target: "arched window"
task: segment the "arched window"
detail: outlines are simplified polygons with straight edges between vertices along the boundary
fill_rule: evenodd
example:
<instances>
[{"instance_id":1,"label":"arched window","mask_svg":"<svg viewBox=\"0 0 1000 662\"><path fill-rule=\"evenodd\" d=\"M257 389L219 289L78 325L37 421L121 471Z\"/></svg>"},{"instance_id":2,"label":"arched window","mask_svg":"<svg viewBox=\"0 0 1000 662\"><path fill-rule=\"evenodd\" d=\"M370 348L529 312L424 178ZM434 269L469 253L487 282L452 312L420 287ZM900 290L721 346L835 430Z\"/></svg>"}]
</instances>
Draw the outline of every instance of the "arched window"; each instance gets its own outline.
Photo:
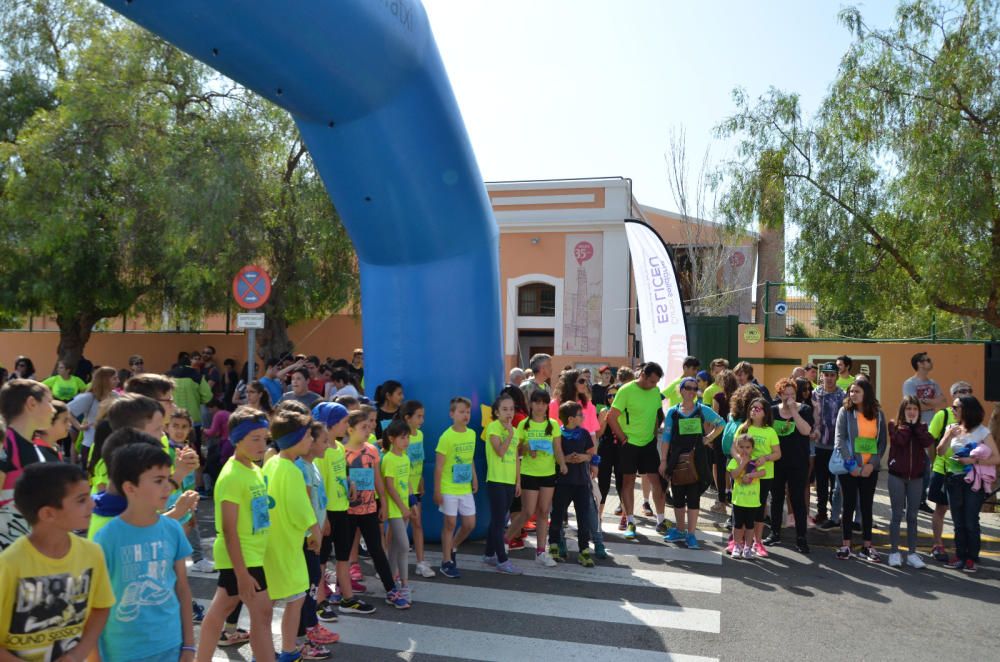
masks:
<instances>
[{"instance_id":1,"label":"arched window","mask_svg":"<svg viewBox=\"0 0 1000 662\"><path fill-rule=\"evenodd\" d=\"M554 286L543 283L534 282L520 286L518 290L518 316L555 317L555 310L556 290Z\"/></svg>"}]
</instances>

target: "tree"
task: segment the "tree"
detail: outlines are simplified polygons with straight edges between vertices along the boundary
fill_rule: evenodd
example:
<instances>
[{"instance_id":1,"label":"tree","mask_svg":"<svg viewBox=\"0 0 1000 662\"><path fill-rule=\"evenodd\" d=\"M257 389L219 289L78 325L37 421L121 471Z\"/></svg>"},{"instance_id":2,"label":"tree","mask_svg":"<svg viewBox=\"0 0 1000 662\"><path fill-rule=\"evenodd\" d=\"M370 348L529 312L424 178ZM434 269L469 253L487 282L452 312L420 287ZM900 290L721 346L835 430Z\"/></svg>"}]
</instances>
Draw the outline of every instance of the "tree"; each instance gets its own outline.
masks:
<instances>
[{"instance_id":1,"label":"tree","mask_svg":"<svg viewBox=\"0 0 1000 662\"><path fill-rule=\"evenodd\" d=\"M736 159L727 166L722 206L728 221L744 227L763 212L760 181L781 181L786 215L800 230L791 250L790 268L805 289L819 297L827 320L858 316L883 328L914 332L908 321L927 317L926 310L935 308L947 323L969 321L1000 327L1000 106L1000 3L996 0L969 0L956 7L933 0L906 0L897 10L897 26L888 30L871 30L858 9L846 9L839 18L854 36L829 93L813 119L804 118L797 95L773 89L753 103L742 90L734 93L737 112L720 125L719 134L740 139ZM781 155L779 159L761 158L769 154Z\"/></svg>"}]
</instances>

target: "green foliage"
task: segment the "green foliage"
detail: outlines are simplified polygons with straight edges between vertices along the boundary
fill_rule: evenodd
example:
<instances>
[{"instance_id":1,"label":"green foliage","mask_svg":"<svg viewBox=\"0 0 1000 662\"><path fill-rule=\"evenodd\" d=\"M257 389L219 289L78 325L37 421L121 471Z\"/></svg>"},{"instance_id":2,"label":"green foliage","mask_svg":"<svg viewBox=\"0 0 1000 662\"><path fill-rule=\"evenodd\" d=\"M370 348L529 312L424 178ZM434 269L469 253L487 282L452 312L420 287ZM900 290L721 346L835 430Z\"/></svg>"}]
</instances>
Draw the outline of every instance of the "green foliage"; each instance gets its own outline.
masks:
<instances>
[{"instance_id":1,"label":"green foliage","mask_svg":"<svg viewBox=\"0 0 1000 662\"><path fill-rule=\"evenodd\" d=\"M729 223L744 227L767 214L759 182L779 178L785 181L785 213L800 231L791 249L789 276L822 302L823 321L849 335L878 328L903 328L899 321L926 314L930 308L1000 328L1000 195L1000 1L970 0L956 7L931 0L909 0L898 7L896 27L883 31L869 29L856 8L843 11L840 18L855 37L815 118L804 119L797 95L773 89L754 102L742 90L734 93L737 112L719 126L720 134L740 138L736 159L729 165L725 180L729 186L722 205Z\"/></svg>"}]
</instances>

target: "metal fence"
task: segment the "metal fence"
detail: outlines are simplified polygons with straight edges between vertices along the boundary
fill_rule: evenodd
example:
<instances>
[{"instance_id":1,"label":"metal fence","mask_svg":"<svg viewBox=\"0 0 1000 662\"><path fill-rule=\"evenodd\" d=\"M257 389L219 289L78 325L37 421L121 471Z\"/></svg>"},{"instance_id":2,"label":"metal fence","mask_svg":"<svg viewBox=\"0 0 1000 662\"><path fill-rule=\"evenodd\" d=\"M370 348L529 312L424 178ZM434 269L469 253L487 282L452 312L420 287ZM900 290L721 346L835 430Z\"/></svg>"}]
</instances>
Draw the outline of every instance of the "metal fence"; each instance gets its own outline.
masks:
<instances>
[{"instance_id":1,"label":"metal fence","mask_svg":"<svg viewBox=\"0 0 1000 662\"><path fill-rule=\"evenodd\" d=\"M789 341L881 342L978 343L996 341L1000 335L996 329L987 330L970 323L939 325L937 316L933 314L925 333L910 337L895 337L879 332L865 317L863 313L822 313L820 302L793 283L767 281L764 288L763 323L765 330L765 339Z\"/></svg>"}]
</instances>

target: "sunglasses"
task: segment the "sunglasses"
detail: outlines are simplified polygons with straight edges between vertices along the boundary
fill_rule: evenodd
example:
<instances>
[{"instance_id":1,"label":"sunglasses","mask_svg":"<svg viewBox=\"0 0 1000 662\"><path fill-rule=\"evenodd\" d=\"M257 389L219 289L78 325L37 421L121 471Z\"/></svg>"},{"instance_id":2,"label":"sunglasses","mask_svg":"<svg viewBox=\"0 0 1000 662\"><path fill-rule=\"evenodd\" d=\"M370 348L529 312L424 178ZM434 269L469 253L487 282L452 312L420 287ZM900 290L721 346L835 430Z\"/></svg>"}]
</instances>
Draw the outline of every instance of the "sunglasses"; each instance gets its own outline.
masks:
<instances>
[{"instance_id":1,"label":"sunglasses","mask_svg":"<svg viewBox=\"0 0 1000 662\"><path fill-rule=\"evenodd\" d=\"M758 406L753 406L755 407L751 407L749 411L754 412L762 412L764 411L762 407Z\"/></svg>"},{"instance_id":2,"label":"sunglasses","mask_svg":"<svg viewBox=\"0 0 1000 662\"><path fill-rule=\"evenodd\" d=\"M579 384L586 384L587 382L587 380L582 378L580 379L578 379L576 383Z\"/></svg>"},{"instance_id":3,"label":"sunglasses","mask_svg":"<svg viewBox=\"0 0 1000 662\"><path fill-rule=\"evenodd\" d=\"M681 390L688 391L696 391L698 390L696 386L686 386L681 388Z\"/></svg>"}]
</instances>

